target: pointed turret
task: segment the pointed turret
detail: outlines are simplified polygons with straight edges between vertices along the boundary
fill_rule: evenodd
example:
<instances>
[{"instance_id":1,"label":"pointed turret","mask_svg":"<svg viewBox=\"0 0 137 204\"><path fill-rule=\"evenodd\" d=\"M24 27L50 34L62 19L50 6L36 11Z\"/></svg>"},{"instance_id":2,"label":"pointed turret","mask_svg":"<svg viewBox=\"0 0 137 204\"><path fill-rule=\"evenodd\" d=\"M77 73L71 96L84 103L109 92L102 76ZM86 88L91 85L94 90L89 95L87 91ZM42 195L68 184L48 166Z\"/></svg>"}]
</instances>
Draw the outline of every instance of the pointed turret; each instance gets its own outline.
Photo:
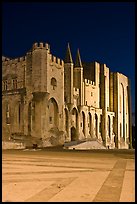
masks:
<instances>
[{"instance_id":1,"label":"pointed turret","mask_svg":"<svg viewBox=\"0 0 137 204\"><path fill-rule=\"evenodd\" d=\"M69 42L68 45L65 58L64 61L66 63L73 63L72 57L70 49Z\"/></svg>"},{"instance_id":2,"label":"pointed turret","mask_svg":"<svg viewBox=\"0 0 137 204\"><path fill-rule=\"evenodd\" d=\"M82 67L82 64L79 50L78 48L77 52L75 64L75 67Z\"/></svg>"}]
</instances>

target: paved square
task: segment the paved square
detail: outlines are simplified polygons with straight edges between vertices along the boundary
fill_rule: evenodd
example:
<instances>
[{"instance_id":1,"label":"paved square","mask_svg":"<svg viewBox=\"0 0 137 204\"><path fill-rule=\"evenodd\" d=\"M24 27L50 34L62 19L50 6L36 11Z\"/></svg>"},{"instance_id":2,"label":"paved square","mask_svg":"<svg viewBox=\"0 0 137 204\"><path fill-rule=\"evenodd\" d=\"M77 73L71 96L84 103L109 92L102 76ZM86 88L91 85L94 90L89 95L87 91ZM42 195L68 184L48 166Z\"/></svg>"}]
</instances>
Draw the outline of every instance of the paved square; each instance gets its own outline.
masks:
<instances>
[{"instance_id":1,"label":"paved square","mask_svg":"<svg viewBox=\"0 0 137 204\"><path fill-rule=\"evenodd\" d=\"M68 202L107 202L135 202L135 165L134 150L96 150L84 151L68 150L46 149L44 150L3 150L2 155L2 202L30 202L34 201L38 202L62 202L60 201Z\"/></svg>"}]
</instances>

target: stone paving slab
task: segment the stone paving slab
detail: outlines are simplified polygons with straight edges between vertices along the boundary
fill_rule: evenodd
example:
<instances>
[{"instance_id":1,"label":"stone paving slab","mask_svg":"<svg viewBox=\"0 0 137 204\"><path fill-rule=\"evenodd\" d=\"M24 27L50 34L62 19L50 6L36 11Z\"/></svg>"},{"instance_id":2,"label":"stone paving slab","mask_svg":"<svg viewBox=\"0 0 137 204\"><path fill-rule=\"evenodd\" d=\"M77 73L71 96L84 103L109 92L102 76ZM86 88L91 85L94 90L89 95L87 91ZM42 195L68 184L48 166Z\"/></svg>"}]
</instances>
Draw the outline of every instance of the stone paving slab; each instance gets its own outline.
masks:
<instances>
[{"instance_id":1,"label":"stone paving slab","mask_svg":"<svg viewBox=\"0 0 137 204\"><path fill-rule=\"evenodd\" d=\"M135 202L135 165L134 152L132 153L128 151L121 152L117 151L113 153L109 151L107 152L76 152L54 151L51 152L47 151L38 151L30 152L19 150L14 151L3 151L2 158L2 201L5 202L33 202L39 201L40 202L69 202L94 202L111 202L115 201L122 202L122 201L129 202Z\"/></svg>"},{"instance_id":2,"label":"stone paving slab","mask_svg":"<svg viewBox=\"0 0 137 204\"><path fill-rule=\"evenodd\" d=\"M133 202L135 198L135 174L131 171L126 171L124 176L122 190L121 194L120 199L119 201L121 202L125 202L130 201L128 202Z\"/></svg>"},{"instance_id":3,"label":"stone paving slab","mask_svg":"<svg viewBox=\"0 0 137 204\"><path fill-rule=\"evenodd\" d=\"M78 175L78 178L76 179L68 186L62 191L48 201L53 202L62 202L60 201L67 202L88 202L92 201L98 191L107 177L109 173L110 172L100 172L99 177L98 174L95 172L91 173L87 173L84 175Z\"/></svg>"}]
</instances>

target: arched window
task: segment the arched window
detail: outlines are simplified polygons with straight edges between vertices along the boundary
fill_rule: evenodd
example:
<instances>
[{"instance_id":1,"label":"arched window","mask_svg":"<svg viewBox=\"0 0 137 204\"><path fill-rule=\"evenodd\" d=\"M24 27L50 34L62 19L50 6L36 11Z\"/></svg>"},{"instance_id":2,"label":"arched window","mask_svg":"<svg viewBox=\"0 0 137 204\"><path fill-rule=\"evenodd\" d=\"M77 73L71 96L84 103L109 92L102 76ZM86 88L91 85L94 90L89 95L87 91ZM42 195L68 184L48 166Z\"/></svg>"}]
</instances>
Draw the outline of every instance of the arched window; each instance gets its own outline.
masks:
<instances>
[{"instance_id":1,"label":"arched window","mask_svg":"<svg viewBox=\"0 0 137 204\"><path fill-rule=\"evenodd\" d=\"M57 88L57 80L54 78L52 78L51 80L51 84L53 87L53 89L54 91L56 86Z\"/></svg>"},{"instance_id":2,"label":"arched window","mask_svg":"<svg viewBox=\"0 0 137 204\"><path fill-rule=\"evenodd\" d=\"M98 117L96 113L95 114L95 128L96 132L95 130L96 136L98 139Z\"/></svg>"},{"instance_id":3,"label":"arched window","mask_svg":"<svg viewBox=\"0 0 137 204\"><path fill-rule=\"evenodd\" d=\"M8 83L6 79L4 82L3 80L3 89L5 92L8 88Z\"/></svg>"},{"instance_id":4,"label":"arched window","mask_svg":"<svg viewBox=\"0 0 137 204\"><path fill-rule=\"evenodd\" d=\"M68 133L68 130L69 126L68 122L69 118L68 117L68 112L66 108L65 110L65 128Z\"/></svg>"},{"instance_id":5,"label":"arched window","mask_svg":"<svg viewBox=\"0 0 137 204\"><path fill-rule=\"evenodd\" d=\"M85 114L82 110L82 123L83 125L82 130L84 134L85 137Z\"/></svg>"},{"instance_id":6,"label":"arched window","mask_svg":"<svg viewBox=\"0 0 137 204\"><path fill-rule=\"evenodd\" d=\"M50 98L48 102L48 107L49 105L48 112L49 122L50 128L54 127L58 127L59 119L59 112L58 105L55 99L54 98Z\"/></svg>"},{"instance_id":7,"label":"arched window","mask_svg":"<svg viewBox=\"0 0 137 204\"><path fill-rule=\"evenodd\" d=\"M17 79L13 79L13 89L17 89Z\"/></svg>"},{"instance_id":8,"label":"arched window","mask_svg":"<svg viewBox=\"0 0 137 204\"><path fill-rule=\"evenodd\" d=\"M10 124L10 110L8 102L6 105L6 124Z\"/></svg>"}]
</instances>

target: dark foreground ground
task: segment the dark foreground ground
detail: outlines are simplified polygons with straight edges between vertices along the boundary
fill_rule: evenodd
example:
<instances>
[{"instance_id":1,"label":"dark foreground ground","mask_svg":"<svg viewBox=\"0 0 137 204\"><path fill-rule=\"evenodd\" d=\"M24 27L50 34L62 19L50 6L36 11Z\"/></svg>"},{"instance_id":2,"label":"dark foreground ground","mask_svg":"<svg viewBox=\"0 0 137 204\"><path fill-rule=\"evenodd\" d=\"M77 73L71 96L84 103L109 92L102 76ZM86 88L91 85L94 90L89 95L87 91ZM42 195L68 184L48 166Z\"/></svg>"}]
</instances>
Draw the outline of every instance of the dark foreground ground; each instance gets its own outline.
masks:
<instances>
[{"instance_id":1,"label":"dark foreground ground","mask_svg":"<svg viewBox=\"0 0 137 204\"><path fill-rule=\"evenodd\" d=\"M54 148L36 149L14 150L2 150L2 202L17 202L30 202L34 201L41 202L52 202L50 201L59 202L63 201L78 202L118 202L135 202L135 151L133 150L65 150L60 147Z\"/></svg>"}]
</instances>

